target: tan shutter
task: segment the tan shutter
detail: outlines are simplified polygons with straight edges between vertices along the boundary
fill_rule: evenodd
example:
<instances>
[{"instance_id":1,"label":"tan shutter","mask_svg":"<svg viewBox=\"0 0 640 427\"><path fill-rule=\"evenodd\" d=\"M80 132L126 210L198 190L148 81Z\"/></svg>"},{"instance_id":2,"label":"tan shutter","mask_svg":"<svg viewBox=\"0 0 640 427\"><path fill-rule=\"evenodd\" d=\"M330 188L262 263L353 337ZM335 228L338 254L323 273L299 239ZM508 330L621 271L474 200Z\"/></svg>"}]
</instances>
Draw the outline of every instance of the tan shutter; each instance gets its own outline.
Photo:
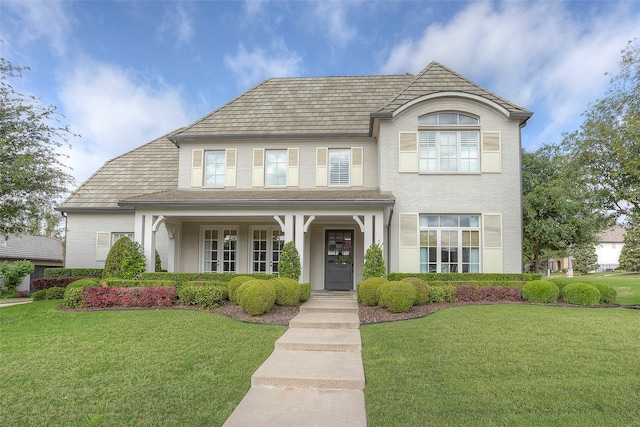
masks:
<instances>
[{"instance_id":1,"label":"tan shutter","mask_svg":"<svg viewBox=\"0 0 640 427\"><path fill-rule=\"evenodd\" d=\"M289 148L287 151L287 186L296 187L299 185L299 148Z\"/></svg>"},{"instance_id":2,"label":"tan shutter","mask_svg":"<svg viewBox=\"0 0 640 427\"><path fill-rule=\"evenodd\" d=\"M399 272L419 272L419 249L418 240L419 236L418 221L418 214L411 213L399 214Z\"/></svg>"},{"instance_id":3,"label":"tan shutter","mask_svg":"<svg viewBox=\"0 0 640 427\"><path fill-rule=\"evenodd\" d=\"M481 172L486 173L501 173L501 132L482 132L482 149Z\"/></svg>"},{"instance_id":4,"label":"tan shutter","mask_svg":"<svg viewBox=\"0 0 640 427\"><path fill-rule=\"evenodd\" d=\"M399 132L399 172L411 172L415 173L418 172L418 132Z\"/></svg>"},{"instance_id":5,"label":"tan shutter","mask_svg":"<svg viewBox=\"0 0 640 427\"><path fill-rule=\"evenodd\" d=\"M351 186L364 186L363 159L363 147L353 147L351 150L351 162L352 160L351 169Z\"/></svg>"},{"instance_id":6,"label":"tan shutter","mask_svg":"<svg viewBox=\"0 0 640 427\"><path fill-rule=\"evenodd\" d=\"M225 155L226 160L225 177L225 187L236 187L236 178L237 156L237 149L227 149Z\"/></svg>"},{"instance_id":7,"label":"tan shutter","mask_svg":"<svg viewBox=\"0 0 640 427\"><path fill-rule=\"evenodd\" d=\"M482 231L483 251L482 255L483 263L483 273L503 273L503 255L502 228L502 214L483 214L482 219Z\"/></svg>"},{"instance_id":8,"label":"tan shutter","mask_svg":"<svg viewBox=\"0 0 640 427\"><path fill-rule=\"evenodd\" d=\"M264 187L264 149L253 149L253 161L252 184L255 187Z\"/></svg>"},{"instance_id":9,"label":"tan shutter","mask_svg":"<svg viewBox=\"0 0 640 427\"><path fill-rule=\"evenodd\" d=\"M328 148L316 148L316 186L322 187L326 187L328 178L328 165L327 167L328 159Z\"/></svg>"},{"instance_id":10,"label":"tan shutter","mask_svg":"<svg viewBox=\"0 0 640 427\"><path fill-rule=\"evenodd\" d=\"M192 152L191 177L191 187L202 187L203 181L203 164L204 150L200 149L193 149Z\"/></svg>"},{"instance_id":11,"label":"tan shutter","mask_svg":"<svg viewBox=\"0 0 640 427\"><path fill-rule=\"evenodd\" d=\"M96 261L105 261L109 252L110 248L110 243L111 236L110 232L96 232Z\"/></svg>"}]
</instances>

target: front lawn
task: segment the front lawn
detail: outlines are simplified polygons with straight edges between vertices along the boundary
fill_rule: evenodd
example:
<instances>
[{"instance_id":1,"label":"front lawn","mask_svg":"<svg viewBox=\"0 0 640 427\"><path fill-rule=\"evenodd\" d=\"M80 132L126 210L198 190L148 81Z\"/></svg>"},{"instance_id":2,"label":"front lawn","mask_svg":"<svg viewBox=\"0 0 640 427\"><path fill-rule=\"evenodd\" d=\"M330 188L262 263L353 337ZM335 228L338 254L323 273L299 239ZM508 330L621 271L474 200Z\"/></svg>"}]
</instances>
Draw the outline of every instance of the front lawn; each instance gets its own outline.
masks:
<instances>
[{"instance_id":1,"label":"front lawn","mask_svg":"<svg viewBox=\"0 0 640 427\"><path fill-rule=\"evenodd\" d=\"M499 425L533 426L638 425L640 417L640 339L640 311L620 308L571 308L519 305L468 306L443 310L424 318L400 322L361 326L366 381L365 397L369 426L476 426Z\"/></svg>"},{"instance_id":2,"label":"front lawn","mask_svg":"<svg viewBox=\"0 0 640 427\"><path fill-rule=\"evenodd\" d=\"M251 376L273 350L275 340L286 331L285 327L246 324L207 312L184 310L122 310L98 312L62 312L57 310L62 301L57 300L0 308L0 424L5 426L118 425L147 425L221 426L249 389Z\"/></svg>"},{"instance_id":3,"label":"front lawn","mask_svg":"<svg viewBox=\"0 0 640 427\"><path fill-rule=\"evenodd\" d=\"M607 272L605 273L599 273L584 275L577 275L568 280L575 282L600 282L608 284L614 287L617 292L617 296L616 303L624 305L632 305L640 304L640 274L626 273ZM551 276L554 277L566 277L564 276Z\"/></svg>"}]
</instances>

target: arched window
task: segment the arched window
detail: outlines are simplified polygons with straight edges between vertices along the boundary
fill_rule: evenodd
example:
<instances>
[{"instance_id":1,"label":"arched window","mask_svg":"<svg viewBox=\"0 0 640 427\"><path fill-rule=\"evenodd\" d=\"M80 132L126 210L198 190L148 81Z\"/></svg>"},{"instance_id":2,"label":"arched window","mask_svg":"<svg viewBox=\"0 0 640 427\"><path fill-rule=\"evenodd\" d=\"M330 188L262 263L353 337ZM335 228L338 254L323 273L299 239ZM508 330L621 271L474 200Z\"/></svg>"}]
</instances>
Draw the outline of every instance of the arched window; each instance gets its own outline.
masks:
<instances>
[{"instance_id":1,"label":"arched window","mask_svg":"<svg viewBox=\"0 0 640 427\"><path fill-rule=\"evenodd\" d=\"M480 144L479 133L479 119L466 114L454 112L440 112L419 117L419 172L479 172L479 148Z\"/></svg>"}]
</instances>

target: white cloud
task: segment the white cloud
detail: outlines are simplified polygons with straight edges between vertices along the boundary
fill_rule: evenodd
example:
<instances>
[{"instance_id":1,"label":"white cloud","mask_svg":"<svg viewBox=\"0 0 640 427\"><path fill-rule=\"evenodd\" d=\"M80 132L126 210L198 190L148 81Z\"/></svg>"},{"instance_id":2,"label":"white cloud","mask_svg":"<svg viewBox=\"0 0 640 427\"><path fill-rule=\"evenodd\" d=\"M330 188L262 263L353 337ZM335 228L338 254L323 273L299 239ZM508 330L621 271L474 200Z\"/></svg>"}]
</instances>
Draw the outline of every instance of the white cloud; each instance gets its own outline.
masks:
<instances>
[{"instance_id":1,"label":"white cloud","mask_svg":"<svg viewBox=\"0 0 640 427\"><path fill-rule=\"evenodd\" d=\"M66 52L68 43L67 38L72 28L72 15L67 9L67 3L55 1L2 1L1 7L6 10L0 12L6 16L0 16L1 25L11 27L17 36L16 42L23 45L29 44L45 40L58 55L62 55Z\"/></svg>"},{"instance_id":2,"label":"white cloud","mask_svg":"<svg viewBox=\"0 0 640 427\"><path fill-rule=\"evenodd\" d=\"M188 44L193 38L195 33L191 16L186 9L185 2L173 2L174 8L167 8L164 13L162 22L157 31L160 38L175 39L175 45L179 47Z\"/></svg>"},{"instance_id":3,"label":"white cloud","mask_svg":"<svg viewBox=\"0 0 640 427\"><path fill-rule=\"evenodd\" d=\"M615 70L620 51L626 45L626 41L637 34L640 15L630 13L626 3L608 3L609 7L577 14L565 2L479 2L472 3L446 23L429 25L418 40L404 40L394 47L381 71L387 73L419 72L428 61L435 60L493 90L502 96L525 107L542 107L546 125L537 142L558 142L542 140L567 130L562 128L566 121L579 115L589 103L602 94L608 82L605 72Z\"/></svg>"},{"instance_id":4,"label":"white cloud","mask_svg":"<svg viewBox=\"0 0 640 427\"><path fill-rule=\"evenodd\" d=\"M357 35L357 31L356 27L350 24L348 16L349 9L357 5L359 2L352 1L348 2L330 1L321 1L316 3L314 14L317 20L316 25L320 27L321 32L339 47L343 47L350 43Z\"/></svg>"},{"instance_id":5,"label":"white cloud","mask_svg":"<svg viewBox=\"0 0 640 427\"><path fill-rule=\"evenodd\" d=\"M246 88L251 86L267 78L276 77L285 77L299 75L302 59L295 52L288 49L282 41L275 41L266 49L258 47L249 52L242 43L239 45L237 53L233 56L225 56L224 60L225 66L231 70L236 76L241 87Z\"/></svg>"},{"instance_id":6,"label":"white cloud","mask_svg":"<svg viewBox=\"0 0 640 427\"><path fill-rule=\"evenodd\" d=\"M80 183L100 167L105 161L137 147L190 122L186 105L179 88L171 87L157 79L149 80L129 70L106 64L93 61L80 61L66 73L61 85L59 96L66 119L73 131L80 134L81 138L72 141L73 147L69 154L68 164L73 168L73 174Z\"/></svg>"}]
</instances>

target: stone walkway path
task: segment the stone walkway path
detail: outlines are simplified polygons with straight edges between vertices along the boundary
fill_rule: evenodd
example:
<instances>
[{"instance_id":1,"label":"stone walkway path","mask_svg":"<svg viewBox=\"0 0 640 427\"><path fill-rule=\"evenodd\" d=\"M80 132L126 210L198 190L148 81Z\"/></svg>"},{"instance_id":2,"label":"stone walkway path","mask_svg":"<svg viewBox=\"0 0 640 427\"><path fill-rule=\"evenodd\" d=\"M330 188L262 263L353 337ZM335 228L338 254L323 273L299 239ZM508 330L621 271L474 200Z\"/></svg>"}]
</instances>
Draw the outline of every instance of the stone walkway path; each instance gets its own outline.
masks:
<instances>
[{"instance_id":1,"label":"stone walkway path","mask_svg":"<svg viewBox=\"0 0 640 427\"><path fill-rule=\"evenodd\" d=\"M274 351L252 376L251 388L225 423L225 427L246 426L367 426L364 398L365 380L361 354L361 341L359 329L358 306L354 293L336 292L332 293L314 293L310 299L300 307L300 313L290 321L289 328L276 342Z\"/></svg>"}]
</instances>

